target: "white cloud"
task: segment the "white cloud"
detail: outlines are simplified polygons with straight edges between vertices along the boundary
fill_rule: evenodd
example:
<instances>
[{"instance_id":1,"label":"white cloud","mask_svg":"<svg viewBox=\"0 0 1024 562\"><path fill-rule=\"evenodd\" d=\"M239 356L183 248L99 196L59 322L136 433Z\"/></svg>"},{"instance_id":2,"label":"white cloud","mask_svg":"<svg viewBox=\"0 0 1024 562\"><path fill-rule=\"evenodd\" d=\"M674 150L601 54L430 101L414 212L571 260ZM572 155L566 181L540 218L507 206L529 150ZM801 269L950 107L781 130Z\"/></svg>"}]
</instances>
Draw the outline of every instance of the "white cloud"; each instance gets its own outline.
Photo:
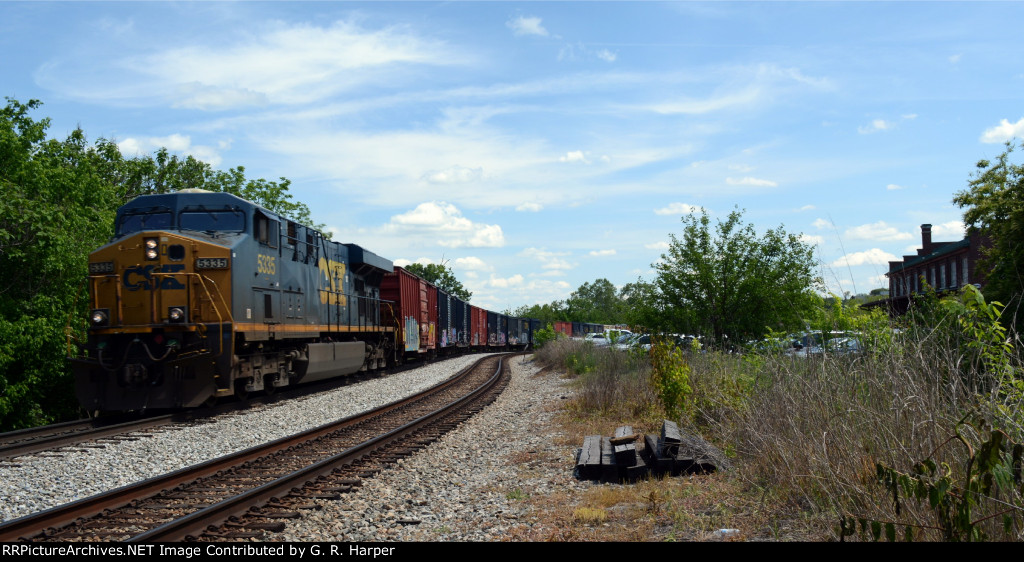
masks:
<instances>
[{"instance_id":1,"label":"white cloud","mask_svg":"<svg viewBox=\"0 0 1024 562\"><path fill-rule=\"evenodd\" d=\"M881 131L889 130L893 127L893 123L880 119L876 119L871 122L871 125L858 127L858 132L862 134L869 134Z\"/></svg>"},{"instance_id":2,"label":"white cloud","mask_svg":"<svg viewBox=\"0 0 1024 562\"><path fill-rule=\"evenodd\" d=\"M614 63L617 59L617 53L611 51L607 49L592 49L580 41L575 43L566 43L560 49L557 58L558 61L565 62L573 62L597 59L609 63Z\"/></svg>"},{"instance_id":3,"label":"white cloud","mask_svg":"<svg viewBox=\"0 0 1024 562\"><path fill-rule=\"evenodd\" d=\"M870 125L858 127L858 132L861 134L868 134L895 129L898 123L899 122L889 121L882 119L873 119ZM909 120L913 120L917 118L917 114L904 114L900 116L900 120L904 121Z\"/></svg>"},{"instance_id":4,"label":"white cloud","mask_svg":"<svg viewBox=\"0 0 1024 562\"><path fill-rule=\"evenodd\" d=\"M453 166L447 169L438 171L429 171L423 175L423 179L429 183L440 184L467 183L478 181L483 178L483 169L478 167L476 168L468 168L460 166Z\"/></svg>"},{"instance_id":5,"label":"white cloud","mask_svg":"<svg viewBox=\"0 0 1024 562\"><path fill-rule=\"evenodd\" d=\"M889 241L908 240L912 238L911 233L900 232L897 228L889 226L883 220L876 223L862 225L845 230L845 236L856 239L863 239L879 241Z\"/></svg>"},{"instance_id":6,"label":"white cloud","mask_svg":"<svg viewBox=\"0 0 1024 562\"><path fill-rule=\"evenodd\" d=\"M568 252L552 252L542 249L531 247L522 251L519 255L536 259L541 263L541 268L545 271L544 275L559 276L564 274L564 272L575 268L577 264L572 263L562 258L571 254Z\"/></svg>"},{"instance_id":7,"label":"white cloud","mask_svg":"<svg viewBox=\"0 0 1024 562\"><path fill-rule=\"evenodd\" d=\"M688 114L692 115L709 113L741 106L750 105L758 101L761 97L761 91L755 87L735 93L722 95L705 99L691 99L650 105L646 108L654 112L667 115L678 114Z\"/></svg>"},{"instance_id":8,"label":"white cloud","mask_svg":"<svg viewBox=\"0 0 1024 562\"><path fill-rule=\"evenodd\" d=\"M562 162L581 162L589 164L590 162L586 157L582 151L571 151L566 154L558 159Z\"/></svg>"},{"instance_id":9,"label":"white cloud","mask_svg":"<svg viewBox=\"0 0 1024 562\"><path fill-rule=\"evenodd\" d=\"M161 148L167 148L170 152L187 154L214 167L219 166L223 159L217 150L210 146L198 145L192 145L190 136L185 135L173 134L165 137L127 138L117 143L120 152L126 156L134 156L150 154ZM222 141L219 147L224 148L230 147L230 142Z\"/></svg>"},{"instance_id":10,"label":"white cloud","mask_svg":"<svg viewBox=\"0 0 1024 562\"><path fill-rule=\"evenodd\" d=\"M310 103L369 84L399 80L409 76L409 65L451 66L469 63L475 55L454 49L442 41L418 36L402 25L367 30L354 23L339 21L325 25L284 23L276 20L264 25L204 36L184 36L176 43L157 52L134 49L131 54L97 61L84 61L87 50L44 65L37 74L39 81L48 87L75 97L98 100L108 103L130 100L137 103L205 110L219 110L249 106Z\"/></svg>"},{"instance_id":11,"label":"white cloud","mask_svg":"<svg viewBox=\"0 0 1024 562\"><path fill-rule=\"evenodd\" d=\"M392 216L388 227L389 231L404 231L410 234L435 237L437 244L447 247L501 247L505 245L501 226L475 223L463 216L454 205L444 202L435 202L420 203L415 209L399 215Z\"/></svg>"},{"instance_id":12,"label":"white cloud","mask_svg":"<svg viewBox=\"0 0 1024 562\"><path fill-rule=\"evenodd\" d=\"M524 202L515 208L516 211L525 212L538 212L544 208L541 204L533 202Z\"/></svg>"},{"instance_id":13,"label":"white cloud","mask_svg":"<svg viewBox=\"0 0 1024 562\"><path fill-rule=\"evenodd\" d=\"M565 260L559 259L551 259L551 260L543 262L541 268L547 270L566 271L574 268L575 265Z\"/></svg>"},{"instance_id":14,"label":"white cloud","mask_svg":"<svg viewBox=\"0 0 1024 562\"><path fill-rule=\"evenodd\" d=\"M482 271L493 271L493 267L487 264L479 258L472 256L467 256L469 257L456 258L453 263L453 267L462 270L469 272Z\"/></svg>"},{"instance_id":15,"label":"white cloud","mask_svg":"<svg viewBox=\"0 0 1024 562\"><path fill-rule=\"evenodd\" d=\"M833 224L829 221L821 218L817 218L812 224L815 228L821 229L830 227Z\"/></svg>"},{"instance_id":16,"label":"white cloud","mask_svg":"<svg viewBox=\"0 0 1024 562\"><path fill-rule=\"evenodd\" d=\"M776 187L778 184L774 181L750 177L737 178L727 177L726 182L731 185L744 185L762 187Z\"/></svg>"},{"instance_id":17,"label":"white cloud","mask_svg":"<svg viewBox=\"0 0 1024 562\"><path fill-rule=\"evenodd\" d=\"M541 25L542 19L538 17L520 16L506 22L506 26L513 31L514 35L519 36L527 35L548 36L549 32Z\"/></svg>"},{"instance_id":18,"label":"white cloud","mask_svg":"<svg viewBox=\"0 0 1024 562\"><path fill-rule=\"evenodd\" d=\"M491 277L489 283L491 287L500 288L506 288L523 284L524 278L521 274L516 274L508 278L501 278Z\"/></svg>"},{"instance_id":19,"label":"white cloud","mask_svg":"<svg viewBox=\"0 0 1024 562\"><path fill-rule=\"evenodd\" d=\"M612 249L606 249L604 250L597 250L589 252L589 255L592 256L599 257L616 255L616 250Z\"/></svg>"},{"instance_id":20,"label":"white cloud","mask_svg":"<svg viewBox=\"0 0 1024 562\"><path fill-rule=\"evenodd\" d=\"M1003 143L1015 137L1024 137L1024 117L1015 123L1011 123L1006 119L1002 119L999 125L986 130L979 140L984 143Z\"/></svg>"},{"instance_id":21,"label":"white cloud","mask_svg":"<svg viewBox=\"0 0 1024 562\"><path fill-rule=\"evenodd\" d=\"M887 265L889 261L899 261L900 258L882 250L877 248L873 248L866 251L849 254L834 261L830 266L837 267L867 265Z\"/></svg>"},{"instance_id":22,"label":"white cloud","mask_svg":"<svg viewBox=\"0 0 1024 562\"><path fill-rule=\"evenodd\" d=\"M394 264L400 267L406 267L414 263L422 265L430 265L435 263L431 258L421 257L413 261L404 258L400 258L393 261Z\"/></svg>"},{"instance_id":23,"label":"white cloud","mask_svg":"<svg viewBox=\"0 0 1024 562\"><path fill-rule=\"evenodd\" d=\"M949 239L954 241L962 239L965 235L966 231L964 223L958 219L937 225L933 225L932 229L933 241L942 238Z\"/></svg>"},{"instance_id":24,"label":"white cloud","mask_svg":"<svg viewBox=\"0 0 1024 562\"><path fill-rule=\"evenodd\" d=\"M806 211L813 210L816 208L814 205L805 205L795 210L798 212L802 212Z\"/></svg>"},{"instance_id":25,"label":"white cloud","mask_svg":"<svg viewBox=\"0 0 1024 562\"><path fill-rule=\"evenodd\" d=\"M655 214L662 215L680 215L697 213L703 211L702 207L678 202L674 202L663 208L654 210Z\"/></svg>"},{"instance_id":26,"label":"white cloud","mask_svg":"<svg viewBox=\"0 0 1024 562\"><path fill-rule=\"evenodd\" d=\"M962 54L955 54L950 56L949 55L948 59L950 63L954 64L958 63L961 59L962 58Z\"/></svg>"},{"instance_id":27,"label":"white cloud","mask_svg":"<svg viewBox=\"0 0 1024 562\"><path fill-rule=\"evenodd\" d=\"M876 287L884 288L888 289L889 281L885 274L879 274L874 276L870 276L868 279L869 282Z\"/></svg>"},{"instance_id":28,"label":"white cloud","mask_svg":"<svg viewBox=\"0 0 1024 562\"><path fill-rule=\"evenodd\" d=\"M664 241L660 241L662 242L657 242L649 244L645 244L644 247L648 249L659 250L668 250L670 247L669 243Z\"/></svg>"},{"instance_id":29,"label":"white cloud","mask_svg":"<svg viewBox=\"0 0 1024 562\"><path fill-rule=\"evenodd\" d=\"M904 189L904 187L896 184L888 184L886 187L887 190L899 190Z\"/></svg>"},{"instance_id":30,"label":"white cloud","mask_svg":"<svg viewBox=\"0 0 1024 562\"><path fill-rule=\"evenodd\" d=\"M798 238L803 242L810 245L819 246L823 245L824 241L823 237L819 235L813 235L801 233Z\"/></svg>"}]
</instances>

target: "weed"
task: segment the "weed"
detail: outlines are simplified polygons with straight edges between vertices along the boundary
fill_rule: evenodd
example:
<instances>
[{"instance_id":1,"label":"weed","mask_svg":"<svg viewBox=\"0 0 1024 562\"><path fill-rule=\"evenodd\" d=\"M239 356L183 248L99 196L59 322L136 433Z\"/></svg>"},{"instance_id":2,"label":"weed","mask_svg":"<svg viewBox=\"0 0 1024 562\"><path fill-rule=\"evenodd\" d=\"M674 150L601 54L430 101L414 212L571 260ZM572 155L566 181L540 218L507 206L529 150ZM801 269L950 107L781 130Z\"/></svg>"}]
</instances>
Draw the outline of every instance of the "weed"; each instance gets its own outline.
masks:
<instances>
[{"instance_id":1,"label":"weed","mask_svg":"<svg viewBox=\"0 0 1024 562\"><path fill-rule=\"evenodd\" d=\"M581 507L574 510L573 515L574 520L584 524L592 525L604 523L609 518L606 510L599 508Z\"/></svg>"}]
</instances>

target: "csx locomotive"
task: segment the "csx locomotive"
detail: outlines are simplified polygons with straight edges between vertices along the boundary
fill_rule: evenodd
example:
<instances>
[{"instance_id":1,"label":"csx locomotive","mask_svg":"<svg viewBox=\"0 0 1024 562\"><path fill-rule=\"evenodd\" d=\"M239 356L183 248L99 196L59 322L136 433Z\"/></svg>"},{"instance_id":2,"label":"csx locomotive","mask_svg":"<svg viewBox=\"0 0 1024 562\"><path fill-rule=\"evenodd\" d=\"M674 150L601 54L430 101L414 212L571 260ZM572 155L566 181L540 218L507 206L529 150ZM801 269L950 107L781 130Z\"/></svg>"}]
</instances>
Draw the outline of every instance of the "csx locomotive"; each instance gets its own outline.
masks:
<instances>
[{"instance_id":1,"label":"csx locomotive","mask_svg":"<svg viewBox=\"0 0 1024 562\"><path fill-rule=\"evenodd\" d=\"M90 254L88 288L91 305L89 335L80 355L72 359L78 399L87 410L128 410L194 407L227 395L239 395L381 367L395 357L394 327L381 325L380 287L383 276L392 271L392 262L357 245L332 242L318 232L230 194L191 190L171 194L140 196L117 210L114 241Z\"/></svg>"}]
</instances>

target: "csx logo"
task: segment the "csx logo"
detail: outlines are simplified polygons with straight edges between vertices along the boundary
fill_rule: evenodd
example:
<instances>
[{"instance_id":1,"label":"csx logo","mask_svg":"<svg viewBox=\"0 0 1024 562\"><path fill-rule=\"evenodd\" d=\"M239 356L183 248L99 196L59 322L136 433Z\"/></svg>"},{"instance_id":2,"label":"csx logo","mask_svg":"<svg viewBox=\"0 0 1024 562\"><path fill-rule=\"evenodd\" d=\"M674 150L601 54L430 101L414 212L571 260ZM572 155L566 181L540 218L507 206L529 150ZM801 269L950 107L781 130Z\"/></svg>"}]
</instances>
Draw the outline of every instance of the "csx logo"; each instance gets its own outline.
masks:
<instances>
[{"instance_id":1,"label":"csx logo","mask_svg":"<svg viewBox=\"0 0 1024 562\"><path fill-rule=\"evenodd\" d=\"M318 262L318 266L320 273L320 300L322 304L331 304L345 306L347 301L346 297L342 293L344 289L343 281L345 276L346 266L344 262L338 262L321 257Z\"/></svg>"},{"instance_id":2,"label":"csx logo","mask_svg":"<svg viewBox=\"0 0 1024 562\"><path fill-rule=\"evenodd\" d=\"M122 277L123 283L126 289L130 291L147 290L152 290L156 285L156 281L152 275L157 265L148 265L146 266L138 266L126 269ZM159 287L164 290L182 290L186 287L173 277L165 276L159 282ZM174 273L184 271L185 264L166 264L157 272L162 273Z\"/></svg>"},{"instance_id":3,"label":"csx logo","mask_svg":"<svg viewBox=\"0 0 1024 562\"><path fill-rule=\"evenodd\" d=\"M257 267L258 273L272 275L276 273L276 264L275 257L258 254L258 262Z\"/></svg>"}]
</instances>

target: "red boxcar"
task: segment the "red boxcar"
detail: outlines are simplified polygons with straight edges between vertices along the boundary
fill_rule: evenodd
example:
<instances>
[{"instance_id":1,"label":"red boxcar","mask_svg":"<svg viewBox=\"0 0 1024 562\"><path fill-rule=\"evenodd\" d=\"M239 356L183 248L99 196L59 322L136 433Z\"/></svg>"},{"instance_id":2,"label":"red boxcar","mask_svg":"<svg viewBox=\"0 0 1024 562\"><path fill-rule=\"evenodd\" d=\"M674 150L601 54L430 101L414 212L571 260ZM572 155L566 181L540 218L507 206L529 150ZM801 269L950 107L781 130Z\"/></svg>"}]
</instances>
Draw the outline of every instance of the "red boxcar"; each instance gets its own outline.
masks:
<instances>
[{"instance_id":1,"label":"red boxcar","mask_svg":"<svg viewBox=\"0 0 1024 562\"><path fill-rule=\"evenodd\" d=\"M385 325L393 326L397 329L398 347L407 354L427 353L436 350L437 302L437 290L435 286L399 267L395 267L393 273L385 274L381 284L381 299L391 303L382 303L382 320Z\"/></svg>"},{"instance_id":2,"label":"red boxcar","mask_svg":"<svg viewBox=\"0 0 1024 562\"><path fill-rule=\"evenodd\" d=\"M556 321L554 324L554 328L555 332L561 333L568 337L573 337L573 329L572 322L560 321Z\"/></svg>"},{"instance_id":3,"label":"red boxcar","mask_svg":"<svg viewBox=\"0 0 1024 562\"><path fill-rule=\"evenodd\" d=\"M471 332L469 341L470 345L474 347L487 345L487 311L478 307L471 305Z\"/></svg>"}]
</instances>

